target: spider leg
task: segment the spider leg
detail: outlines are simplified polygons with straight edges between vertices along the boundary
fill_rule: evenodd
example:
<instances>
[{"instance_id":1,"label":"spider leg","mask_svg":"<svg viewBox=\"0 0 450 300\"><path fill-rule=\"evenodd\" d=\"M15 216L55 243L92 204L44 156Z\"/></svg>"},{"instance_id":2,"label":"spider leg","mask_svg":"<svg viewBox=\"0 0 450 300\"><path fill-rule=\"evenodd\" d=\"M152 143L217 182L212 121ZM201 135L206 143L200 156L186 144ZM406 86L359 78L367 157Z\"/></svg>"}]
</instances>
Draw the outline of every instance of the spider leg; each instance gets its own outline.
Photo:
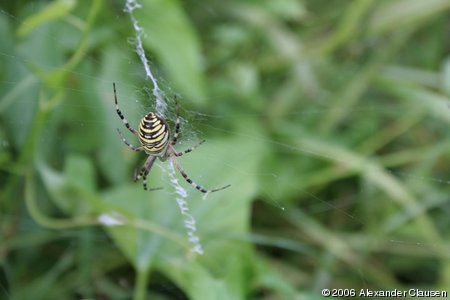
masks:
<instances>
[{"instance_id":1,"label":"spider leg","mask_svg":"<svg viewBox=\"0 0 450 300\"><path fill-rule=\"evenodd\" d=\"M207 140L203 140L201 141L197 144L181 152L178 152L173 149L175 154L175 156L179 157L183 155L191 152L206 141Z\"/></svg>"},{"instance_id":2,"label":"spider leg","mask_svg":"<svg viewBox=\"0 0 450 300\"><path fill-rule=\"evenodd\" d=\"M171 142L172 145L175 145L177 142L178 137L180 133L180 124L179 109L179 105L176 97L175 96L176 110L176 115L177 117L175 126L175 130L173 138Z\"/></svg>"},{"instance_id":3,"label":"spider leg","mask_svg":"<svg viewBox=\"0 0 450 300\"><path fill-rule=\"evenodd\" d=\"M231 185L227 185L219 188L216 188L209 190L206 189L192 181L182 168L179 163L177 159L176 160L176 155L172 152L171 151L170 156L176 167L180 173L188 183L189 183L195 188L201 192L206 194L207 193L216 192L224 189L229 187Z\"/></svg>"},{"instance_id":4,"label":"spider leg","mask_svg":"<svg viewBox=\"0 0 450 300\"><path fill-rule=\"evenodd\" d=\"M144 190L148 190L147 183L147 176L151 169L153 165L155 160L156 160L156 156L149 156L145 162L141 170L138 175L134 178L134 181L138 181L141 177L143 180L143 184ZM159 189L161 188L157 188L155 189L151 189L149 190L154 190Z\"/></svg>"},{"instance_id":5,"label":"spider leg","mask_svg":"<svg viewBox=\"0 0 450 300\"><path fill-rule=\"evenodd\" d=\"M138 152L143 150L142 146L136 147L129 143L118 128L117 127L117 132L118 132L122 140L127 146L133 150Z\"/></svg>"},{"instance_id":6,"label":"spider leg","mask_svg":"<svg viewBox=\"0 0 450 300\"><path fill-rule=\"evenodd\" d=\"M118 105L117 95L116 90L115 84L113 81L114 99L115 99L116 111L118 115L123 122L127 129L134 134L138 134L137 130L130 126L129 122L126 119L122 113Z\"/></svg>"}]
</instances>

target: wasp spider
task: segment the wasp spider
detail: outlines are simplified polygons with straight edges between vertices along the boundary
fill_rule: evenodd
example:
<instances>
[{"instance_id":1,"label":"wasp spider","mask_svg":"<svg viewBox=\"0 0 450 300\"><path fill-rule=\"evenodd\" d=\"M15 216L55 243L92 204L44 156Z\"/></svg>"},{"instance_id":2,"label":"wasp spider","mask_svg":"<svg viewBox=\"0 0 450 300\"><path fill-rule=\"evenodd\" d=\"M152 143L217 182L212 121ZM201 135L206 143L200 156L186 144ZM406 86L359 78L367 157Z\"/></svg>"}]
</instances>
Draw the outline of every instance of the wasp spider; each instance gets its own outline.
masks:
<instances>
[{"instance_id":1,"label":"wasp spider","mask_svg":"<svg viewBox=\"0 0 450 300\"><path fill-rule=\"evenodd\" d=\"M139 173L134 178L134 182L142 178L144 190L147 190L147 176L151 169L153 164L158 157L163 162L169 157L172 161L185 180L202 193L208 193L223 190L231 185L227 185L219 188L208 190L192 181L182 168L176 158L192 151L197 147L202 144L205 140L190 148L182 152L177 152L173 146L177 143L177 140L180 133L180 123L178 102L176 108L177 117L175 127L175 132L172 138L170 129L164 118L153 112L150 112L141 119L139 126L139 130L134 129L127 121L119 108L118 103L115 83L113 83L114 96L117 114L123 122L126 128L135 135L138 135L140 146L136 147L129 143L117 127L117 130L124 143L130 148L135 151L144 151L149 155Z\"/></svg>"}]
</instances>

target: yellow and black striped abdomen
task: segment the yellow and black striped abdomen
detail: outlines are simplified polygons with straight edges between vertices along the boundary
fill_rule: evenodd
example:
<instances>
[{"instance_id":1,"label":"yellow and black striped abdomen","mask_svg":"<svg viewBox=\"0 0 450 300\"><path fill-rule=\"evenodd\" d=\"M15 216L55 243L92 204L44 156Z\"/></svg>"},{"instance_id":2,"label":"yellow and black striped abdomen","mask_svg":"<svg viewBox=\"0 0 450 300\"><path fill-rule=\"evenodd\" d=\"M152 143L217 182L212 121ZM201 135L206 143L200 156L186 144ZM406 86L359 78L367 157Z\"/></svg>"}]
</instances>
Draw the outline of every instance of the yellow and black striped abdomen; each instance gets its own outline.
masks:
<instances>
[{"instance_id":1,"label":"yellow and black striped abdomen","mask_svg":"<svg viewBox=\"0 0 450 300\"><path fill-rule=\"evenodd\" d=\"M144 149L146 153L156 156L164 156L169 141L170 131L165 120L156 114L150 111L141 121L139 127L139 140Z\"/></svg>"}]
</instances>

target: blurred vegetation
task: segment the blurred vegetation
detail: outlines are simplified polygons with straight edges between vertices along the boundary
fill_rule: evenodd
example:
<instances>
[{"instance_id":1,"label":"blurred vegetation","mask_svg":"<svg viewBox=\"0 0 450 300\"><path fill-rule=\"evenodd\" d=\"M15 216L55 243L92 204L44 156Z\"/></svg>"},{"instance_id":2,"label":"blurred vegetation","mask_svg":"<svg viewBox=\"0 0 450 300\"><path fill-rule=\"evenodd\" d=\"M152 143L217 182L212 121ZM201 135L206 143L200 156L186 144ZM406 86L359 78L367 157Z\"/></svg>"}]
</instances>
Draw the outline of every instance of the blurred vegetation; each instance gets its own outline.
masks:
<instances>
[{"instance_id":1,"label":"blurred vegetation","mask_svg":"<svg viewBox=\"0 0 450 300\"><path fill-rule=\"evenodd\" d=\"M117 135L115 127L123 128L113 106L112 82L116 82L122 111L133 125L154 106L150 83L134 50L135 32L123 1L2 1L0 14L0 299L318 299L322 288L447 290L450 285L449 196L450 135L447 129L450 119L449 0L338 1L312 0L209 1L143 0L134 14L145 32L144 46L169 102L168 118L173 125L175 94L180 98L183 137L177 149L187 148L205 137L207 143L180 160L190 177L207 188L232 183L229 189L209 195L205 200L178 175L189 194L189 204L205 254L193 256L164 162L154 167L149 177L150 187L163 187L161 191L144 192L141 183L132 182L133 170L141 165L146 156L129 150ZM123 226L104 226L104 218L115 218Z\"/></svg>"}]
</instances>

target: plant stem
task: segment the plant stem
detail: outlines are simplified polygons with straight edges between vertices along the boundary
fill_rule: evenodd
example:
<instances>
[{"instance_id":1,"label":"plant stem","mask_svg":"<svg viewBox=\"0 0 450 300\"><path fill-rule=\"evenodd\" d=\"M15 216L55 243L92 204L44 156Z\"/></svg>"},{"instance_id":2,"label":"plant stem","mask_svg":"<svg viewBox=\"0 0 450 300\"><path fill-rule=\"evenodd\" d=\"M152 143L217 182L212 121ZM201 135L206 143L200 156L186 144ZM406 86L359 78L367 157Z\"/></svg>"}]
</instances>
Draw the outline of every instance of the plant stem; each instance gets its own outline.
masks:
<instances>
[{"instance_id":1,"label":"plant stem","mask_svg":"<svg viewBox=\"0 0 450 300\"><path fill-rule=\"evenodd\" d=\"M137 272L136 276L136 283L134 289L134 291L133 300L144 300L146 299L147 289L147 285L149 277L149 273L148 269L146 270L139 270L137 267L136 272Z\"/></svg>"}]
</instances>

